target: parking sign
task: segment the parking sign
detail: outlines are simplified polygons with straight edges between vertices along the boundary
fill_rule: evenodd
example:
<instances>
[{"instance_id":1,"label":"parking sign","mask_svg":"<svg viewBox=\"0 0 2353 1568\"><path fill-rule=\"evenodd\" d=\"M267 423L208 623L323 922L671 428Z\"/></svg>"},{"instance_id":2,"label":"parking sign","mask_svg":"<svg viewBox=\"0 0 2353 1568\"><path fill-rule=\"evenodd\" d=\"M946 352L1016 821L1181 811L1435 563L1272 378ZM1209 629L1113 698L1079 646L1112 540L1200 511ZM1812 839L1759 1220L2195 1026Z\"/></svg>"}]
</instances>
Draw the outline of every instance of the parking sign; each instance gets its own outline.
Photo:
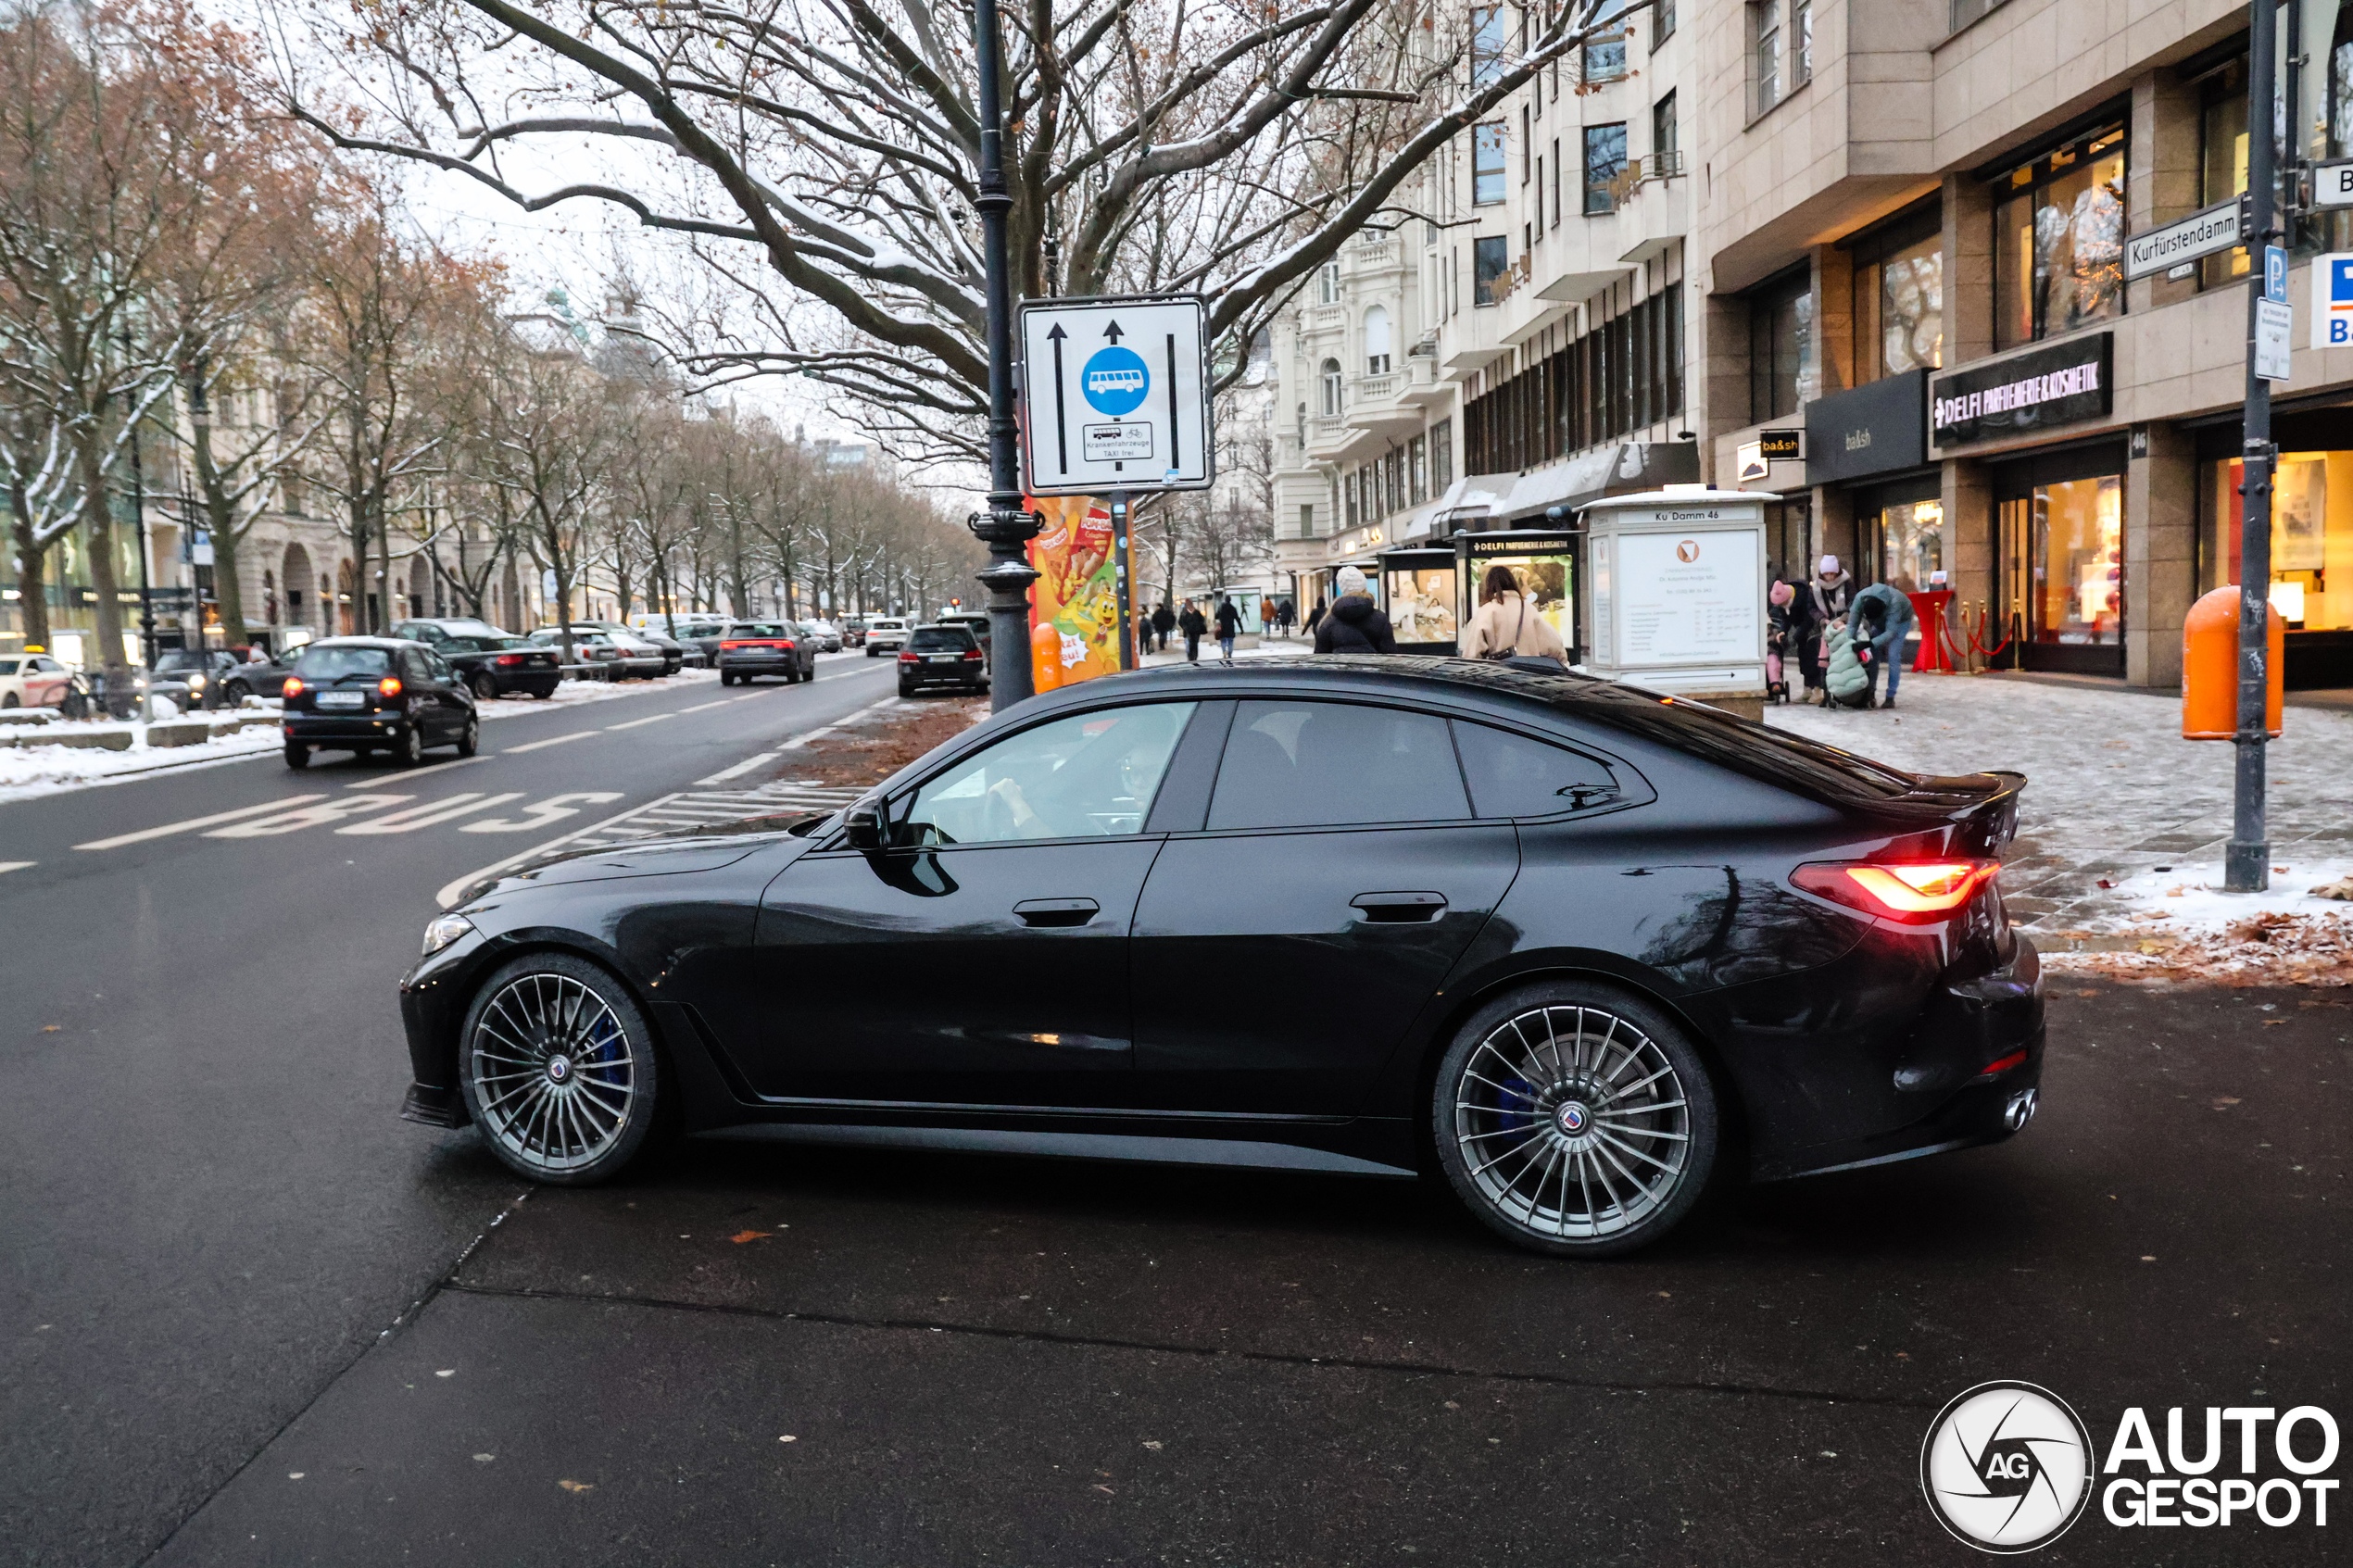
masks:
<instances>
[{"instance_id":1,"label":"parking sign","mask_svg":"<svg viewBox=\"0 0 2353 1568\"><path fill-rule=\"evenodd\" d=\"M2320 349L2353 346L2353 253L2334 253L2314 257L2311 268L2312 290L2312 325L2311 348Z\"/></svg>"}]
</instances>

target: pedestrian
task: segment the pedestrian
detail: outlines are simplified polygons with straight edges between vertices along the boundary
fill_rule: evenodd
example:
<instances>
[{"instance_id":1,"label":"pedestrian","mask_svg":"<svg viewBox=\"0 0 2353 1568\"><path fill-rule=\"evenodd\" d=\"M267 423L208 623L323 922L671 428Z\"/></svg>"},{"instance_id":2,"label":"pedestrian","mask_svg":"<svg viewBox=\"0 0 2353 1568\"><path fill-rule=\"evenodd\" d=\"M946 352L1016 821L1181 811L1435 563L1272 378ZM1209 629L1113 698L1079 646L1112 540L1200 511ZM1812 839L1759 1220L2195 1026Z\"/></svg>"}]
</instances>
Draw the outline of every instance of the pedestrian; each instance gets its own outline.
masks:
<instances>
[{"instance_id":1,"label":"pedestrian","mask_svg":"<svg viewBox=\"0 0 2353 1568\"><path fill-rule=\"evenodd\" d=\"M1272 633L1277 617L1276 608L1271 599L1262 597L1259 608L1262 640Z\"/></svg>"},{"instance_id":2,"label":"pedestrian","mask_svg":"<svg viewBox=\"0 0 2353 1568\"><path fill-rule=\"evenodd\" d=\"M1789 702L1787 665L1796 617L1794 586L1786 581L1775 580L1768 591L1766 669L1768 700L1785 705Z\"/></svg>"},{"instance_id":3,"label":"pedestrian","mask_svg":"<svg viewBox=\"0 0 2353 1568\"><path fill-rule=\"evenodd\" d=\"M1208 622L1193 601L1188 596L1177 619L1177 625L1185 639L1185 656L1188 662L1199 663L1201 639L1208 632Z\"/></svg>"},{"instance_id":4,"label":"pedestrian","mask_svg":"<svg viewBox=\"0 0 2353 1568\"><path fill-rule=\"evenodd\" d=\"M1853 581L1833 553L1820 557L1816 576L1796 598L1805 623L1798 633L1798 647L1807 702L1818 704L1827 700L1823 669L1829 639L1844 631L1854 590Z\"/></svg>"},{"instance_id":5,"label":"pedestrian","mask_svg":"<svg viewBox=\"0 0 2353 1568\"><path fill-rule=\"evenodd\" d=\"M1394 653L1398 650L1390 622L1369 596L1364 573L1355 567L1344 567L1336 575L1337 595L1328 615L1323 616L1315 638L1315 651L1319 654L1346 653Z\"/></svg>"},{"instance_id":6,"label":"pedestrian","mask_svg":"<svg viewBox=\"0 0 2353 1568\"><path fill-rule=\"evenodd\" d=\"M1878 583L1856 593L1851 605L1851 638L1865 667L1865 687L1867 695L1878 684L1878 670L1883 665L1886 672L1884 699L1876 706L1894 708L1900 677L1904 640L1917 627L1917 619L1907 595L1890 584Z\"/></svg>"},{"instance_id":7,"label":"pedestrian","mask_svg":"<svg viewBox=\"0 0 2353 1568\"><path fill-rule=\"evenodd\" d=\"M1150 619L1151 625L1157 633L1160 652L1167 651L1170 636L1176 624L1176 614L1164 598L1153 611Z\"/></svg>"},{"instance_id":8,"label":"pedestrian","mask_svg":"<svg viewBox=\"0 0 2353 1568\"><path fill-rule=\"evenodd\" d=\"M1566 668L1566 645L1556 630L1531 605L1511 569L1499 563L1491 567L1482 580L1480 601L1460 646L1463 657L1498 661L1516 657L1541 657L1558 661Z\"/></svg>"},{"instance_id":9,"label":"pedestrian","mask_svg":"<svg viewBox=\"0 0 2353 1568\"><path fill-rule=\"evenodd\" d=\"M1227 596L1220 595L1217 599L1215 612L1216 633L1223 659L1230 661L1233 656L1235 641L1241 630L1242 619L1238 609Z\"/></svg>"},{"instance_id":10,"label":"pedestrian","mask_svg":"<svg viewBox=\"0 0 2353 1568\"><path fill-rule=\"evenodd\" d=\"M1297 614L1294 602L1287 597L1278 605L1277 621L1279 634L1288 640L1297 622Z\"/></svg>"},{"instance_id":11,"label":"pedestrian","mask_svg":"<svg viewBox=\"0 0 2353 1568\"><path fill-rule=\"evenodd\" d=\"M1319 596L1305 621L1304 629L1311 637L1316 633L1319 624L1327 616L1326 602Z\"/></svg>"}]
</instances>

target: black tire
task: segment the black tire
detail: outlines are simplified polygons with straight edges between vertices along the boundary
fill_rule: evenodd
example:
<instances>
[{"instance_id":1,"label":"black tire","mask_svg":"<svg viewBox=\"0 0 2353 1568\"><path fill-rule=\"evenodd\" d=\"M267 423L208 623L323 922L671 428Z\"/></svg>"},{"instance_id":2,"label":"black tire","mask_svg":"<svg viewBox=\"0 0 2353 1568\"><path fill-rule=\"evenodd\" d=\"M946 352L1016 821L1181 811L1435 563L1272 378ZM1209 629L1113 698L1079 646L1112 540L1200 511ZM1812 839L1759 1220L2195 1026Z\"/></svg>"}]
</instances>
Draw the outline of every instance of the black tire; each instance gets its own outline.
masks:
<instances>
[{"instance_id":1,"label":"black tire","mask_svg":"<svg viewBox=\"0 0 2353 1568\"><path fill-rule=\"evenodd\" d=\"M420 765L424 750L422 730L413 723L403 730L386 750L395 765L406 768Z\"/></svg>"},{"instance_id":2,"label":"black tire","mask_svg":"<svg viewBox=\"0 0 2353 1568\"><path fill-rule=\"evenodd\" d=\"M555 694L555 689L551 687L545 690L535 690L531 694L536 700L551 700Z\"/></svg>"},{"instance_id":3,"label":"black tire","mask_svg":"<svg viewBox=\"0 0 2353 1568\"><path fill-rule=\"evenodd\" d=\"M479 749L479 721L477 717L469 715L455 746L457 756L461 759L474 758Z\"/></svg>"},{"instance_id":4,"label":"black tire","mask_svg":"<svg viewBox=\"0 0 2353 1568\"><path fill-rule=\"evenodd\" d=\"M20 702L17 694L12 692L0 696L0 709L15 709L20 707Z\"/></svg>"},{"instance_id":5,"label":"black tire","mask_svg":"<svg viewBox=\"0 0 2353 1568\"><path fill-rule=\"evenodd\" d=\"M472 693L478 701L484 702L495 700L499 695L497 680L486 671L477 671L472 683Z\"/></svg>"},{"instance_id":6,"label":"black tire","mask_svg":"<svg viewBox=\"0 0 2353 1568\"><path fill-rule=\"evenodd\" d=\"M731 687L736 684L736 679L734 674L722 671L720 678L723 688Z\"/></svg>"},{"instance_id":7,"label":"black tire","mask_svg":"<svg viewBox=\"0 0 2353 1568\"><path fill-rule=\"evenodd\" d=\"M902 699L908 699L916 696L917 688L913 684L902 680L899 683L898 695Z\"/></svg>"},{"instance_id":8,"label":"black tire","mask_svg":"<svg viewBox=\"0 0 2353 1568\"><path fill-rule=\"evenodd\" d=\"M285 764L291 770L300 771L308 768L311 760L311 747L304 743L289 741L284 744L283 754Z\"/></svg>"},{"instance_id":9,"label":"black tire","mask_svg":"<svg viewBox=\"0 0 2353 1568\"><path fill-rule=\"evenodd\" d=\"M231 684L226 687L224 695L231 705L240 705L246 699L256 695L248 683L238 681Z\"/></svg>"},{"instance_id":10,"label":"black tire","mask_svg":"<svg viewBox=\"0 0 2353 1568\"><path fill-rule=\"evenodd\" d=\"M878 657L881 650L878 646L870 645L864 647L864 656L870 659Z\"/></svg>"},{"instance_id":11,"label":"black tire","mask_svg":"<svg viewBox=\"0 0 2353 1568\"><path fill-rule=\"evenodd\" d=\"M1715 1086L1705 1060L1680 1027L1659 1008L1614 987L1582 981L1554 981L1517 988L1483 1007L1465 1023L1441 1059L1431 1088L1430 1125L1441 1164L1456 1195L1481 1223L1521 1248L1554 1256L1593 1258L1629 1252L1658 1241L1688 1215L1710 1182L1721 1136Z\"/></svg>"},{"instance_id":12,"label":"black tire","mask_svg":"<svg viewBox=\"0 0 2353 1568\"><path fill-rule=\"evenodd\" d=\"M590 1185L613 1178L642 1154L661 1112L667 1075L651 1031L624 985L605 969L567 952L537 952L516 959L495 972L477 992L460 1030L458 1068L461 1091L473 1123L497 1157L517 1173L548 1185Z\"/></svg>"}]
</instances>

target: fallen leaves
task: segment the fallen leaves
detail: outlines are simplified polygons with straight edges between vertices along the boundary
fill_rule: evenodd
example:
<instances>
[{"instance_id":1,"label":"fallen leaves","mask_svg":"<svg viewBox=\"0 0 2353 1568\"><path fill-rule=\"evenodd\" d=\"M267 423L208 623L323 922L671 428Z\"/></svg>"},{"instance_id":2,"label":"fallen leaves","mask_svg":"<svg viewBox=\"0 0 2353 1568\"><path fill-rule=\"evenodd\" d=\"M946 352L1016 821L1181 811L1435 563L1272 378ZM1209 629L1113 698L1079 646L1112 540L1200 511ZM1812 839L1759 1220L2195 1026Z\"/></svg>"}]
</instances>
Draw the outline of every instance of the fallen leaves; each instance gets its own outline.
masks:
<instances>
[{"instance_id":1,"label":"fallen leaves","mask_svg":"<svg viewBox=\"0 0 2353 1568\"><path fill-rule=\"evenodd\" d=\"M63 1026L59 1024L51 1024L43 1026L43 1033L53 1033L61 1032Z\"/></svg>"},{"instance_id":2,"label":"fallen leaves","mask_svg":"<svg viewBox=\"0 0 2353 1568\"><path fill-rule=\"evenodd\" d=\"M2241 1098L2233 1097L2217 1097L2213 1102L2214 1109L2221 1110L2242 1103Z\"/></svg>"},{"instance_id":3,"label":"fallen leaves","mask_svg":"<svg viewBox=\"0 0 2353 1568\"><path fill-rule=\"evenodd\" d=\"M2333 900L2353 901L2353 876L2348 876L2334 882L2314 886L2308 890L2309 896Z\"/></svg>"},{"instance_id":4,"label":"fallen leaves","mask_svg":"<svg viewBox=\"0 0 2353 1568\"><path fill-rule=\"evenodd\" d=\"M2232 924L2227 930L2181 937L2150 935L2112 950L2045 952L2045 962L2051 971L2074 976L2205 983L2238 986L2278 985L2338 987L2353 985L2353 913L2332 910L2309 914L2273 911L2253 915Z\"/></svg>"},{"instance_id":5,"label":"fallen leaves","mask_svg":"<svg viewBox=\"0 0 2353 1568\"><path fill-rule=\"evenodd\" d=\"M744 1245L756 1240L770 1237L774 1233L747 1229L727 1238L735 1245Z\"/></svg>"},{"instance_id":6,"label":"fallen leaves","mask_svg":"<svg viewBox=\"0 0 2353 1568\"><path fill-rule=\"evenodd\" d=\"M572 1479L560 1479L557 1483L560 1488L576 1495L594 1489L595 1484L582 1482Z\"/></svg>"}]
</instances>

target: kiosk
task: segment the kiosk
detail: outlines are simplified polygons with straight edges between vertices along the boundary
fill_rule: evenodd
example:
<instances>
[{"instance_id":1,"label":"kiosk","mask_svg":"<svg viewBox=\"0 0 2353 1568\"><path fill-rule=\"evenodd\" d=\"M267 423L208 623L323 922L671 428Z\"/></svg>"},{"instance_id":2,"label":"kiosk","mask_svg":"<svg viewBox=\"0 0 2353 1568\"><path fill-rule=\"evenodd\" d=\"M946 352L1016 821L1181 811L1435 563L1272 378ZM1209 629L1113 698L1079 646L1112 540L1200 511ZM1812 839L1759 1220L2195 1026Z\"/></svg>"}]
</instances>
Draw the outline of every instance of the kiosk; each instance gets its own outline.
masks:
<instances>
[{"instance_id":1,"label":"kiosk","mask_svg":"<svg viewBox=\"0 0 2353 1568\"><path fill-rule=\"evenodd\" d=\"M1397 549L1383 553L1379 558L1380 594L1400 652L1450 658L1456 653L1459 624L1455 551L1448 546Z\"/></svg>"},{"instance_id":2,"label":"kiosk","mask_svg":"<svg viewBox=\"0 0 2353 1568\"><path fill-rule=\"evenodd\" d=\"M1672 485L1661 490L1604 498L1583 508L1590 550L1588 617L1592 634L1584 671L1699 699L1759 721L1765 695L1766 561L1764 507L1781 497L1758 492L1723 492L1698 485Z\"/></svg>"},{"instance_id":3,"label":"kiosk","mask_svg":"<svg viewBox=\"0 0 2353 1568\"><path fill-rule=\"evenodd\" d=\"M1484 579L1497 565L1510 570L1533 610L1556 631L1573 667L1579 659L1578 599L1580 575L1578 563L1583 537L1580 530L1545 529L1511 529L1458 534L1453 542L1458 561L1459 624L1467 625L1477 608Z\"/></svg>"}]
</instances>

